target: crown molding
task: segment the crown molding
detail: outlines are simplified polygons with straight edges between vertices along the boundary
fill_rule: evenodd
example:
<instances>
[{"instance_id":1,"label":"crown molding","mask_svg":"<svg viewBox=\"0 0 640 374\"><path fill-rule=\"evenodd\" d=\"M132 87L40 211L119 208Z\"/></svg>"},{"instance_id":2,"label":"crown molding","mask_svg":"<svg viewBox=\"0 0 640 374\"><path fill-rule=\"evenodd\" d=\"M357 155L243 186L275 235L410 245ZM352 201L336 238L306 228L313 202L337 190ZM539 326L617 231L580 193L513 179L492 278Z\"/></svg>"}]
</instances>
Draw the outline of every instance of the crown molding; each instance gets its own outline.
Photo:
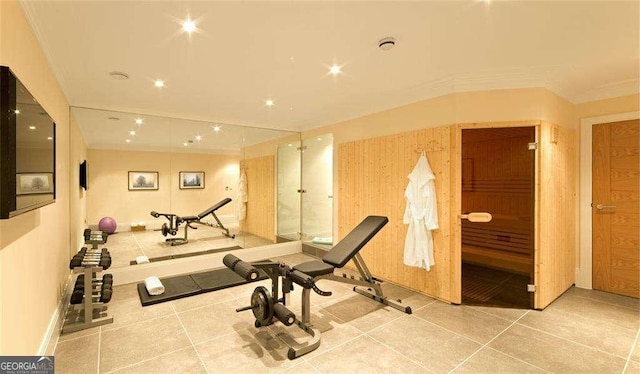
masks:
<instances>
[{"instance_id":1,"label":"crown molding","mask_svg":"<svg viewBox=\"0 0 640 374\"><path fill-rule=\"evenodd\" d=\"M595 101L631 95L640 93L640 79L635 78L604 85L594 88L574 96L570 101L575 104Z\"/></svg>"}]
</instances>

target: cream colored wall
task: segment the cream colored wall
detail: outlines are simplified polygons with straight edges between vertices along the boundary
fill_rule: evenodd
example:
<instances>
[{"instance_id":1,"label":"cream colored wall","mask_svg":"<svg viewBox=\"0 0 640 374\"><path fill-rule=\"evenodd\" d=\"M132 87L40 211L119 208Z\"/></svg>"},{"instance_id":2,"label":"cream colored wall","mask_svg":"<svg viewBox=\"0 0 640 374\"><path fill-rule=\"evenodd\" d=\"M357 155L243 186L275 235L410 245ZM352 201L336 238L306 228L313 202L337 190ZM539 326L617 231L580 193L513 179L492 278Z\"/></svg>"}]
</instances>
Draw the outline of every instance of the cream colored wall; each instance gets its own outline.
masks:
<instances>
[{"instance_id":1,"label":"cream colored wall","mask_svg":"<svg viewBox=\"0 0 640 374\"><path fill-rule=\"evenodd\" d=\"M613 114L623 113L636 111L640 109L640 94L626 96L603 100L578 104L574 106L574 122L576 126L579 126L580 119L584 118L608 115Z\"/></svg>"},{"instance_id":2,"label":"cream colored wall","mask_svg":"<svg viewBox=\"0 0 640 374\"><path fill-rule=\"evenodd\" d=\"M109 216L115 219L119 225L142 222L148 222L160 219L151 217L149 213L153 211L183 215L194 215L213 205L226 197L236 199L240 156L182 153L154 152L138 152L88 149L88 163L89 187L87 191L87 221L89 225L96 225L102 217ZM159 171L159 190L128 191L128 171ZM179 190L179 171L205 171L205 189ZM217 212L217 216L235 214L234 204L228 204ZM226 186L232 190L225 190Z\"/></svg>"},{"instance_id":3,"label":"cream colored wall","mask_svg":"<svg viewBox=\"0 0 640 374\"><path fill-rule=\"evenodd\" d=\"M79 184L79 166L82 161L86 160L88 151L86 144L82 135L75 117L71 113L70 120L70 157L69 161L70 165L69 173L70 183L70 237L72 244L68 252L75 253L84 243L82 230L87 227L86 214L86 192Z\"/></svg>"},{"instance_id":4,"label":"cream colored wall","mask_svg":"<svg viewBox=\"0 0 640 374\"><path fill-rule=\"evenodd\" d=\"M56 182L57 198L55 203L10 219L0 221L0 355L34 355L38 353L52 318L55 314L63 287L69 275L68 265L69 231L69 109L67 101L16 1L1 1L0 6L0 64L11 68L18 77L55 121L57 126Z\"/></svg>"}]
</instances>

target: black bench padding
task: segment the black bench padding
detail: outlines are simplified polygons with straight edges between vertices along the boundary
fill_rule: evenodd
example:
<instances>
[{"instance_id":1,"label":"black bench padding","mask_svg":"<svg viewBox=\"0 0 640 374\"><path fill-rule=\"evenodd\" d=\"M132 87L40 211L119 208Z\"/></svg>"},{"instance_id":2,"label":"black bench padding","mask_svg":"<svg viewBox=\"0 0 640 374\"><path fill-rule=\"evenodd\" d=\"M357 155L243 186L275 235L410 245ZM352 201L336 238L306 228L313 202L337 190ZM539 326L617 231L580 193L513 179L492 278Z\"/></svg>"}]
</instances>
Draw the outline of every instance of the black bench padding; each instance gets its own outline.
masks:
<instances>
[{"instance_id":1,"label":"black bench padding","mask_svg":"<svg viewBox=\"0 0 640 374\"><path fill-rule=\"evenodd\" d=\"M368 216L345 237L330 250L322 259L326 263L330 264L340 269L347 264L359 251L366 244L387 224L389 218L382 216Z\"/></svg>"},{"instance_id":2,"label":"black bench padding","mask_svg":"<svg viewBox=\"0 0 640 374\"><path fill-rule=\"evenodd\" d=\"M293 267L294 270L300 271L314 278L318 276L329 274L333 273L334 267L330 264L328 264L322 261L314 260L315 261L310 261L299 264Z\"/></svg>"},{"instance_id":3,"label":"black bench padding","mask_svg":"<svg viewBox=\"0 0 640 374\"><path fill-rule=\"evenodd\" d=\"M229 198L226 198L221 201L204 211L197 215L198 219L201 219L219 209L233 200Z\"/></svg>"}]
</instances>

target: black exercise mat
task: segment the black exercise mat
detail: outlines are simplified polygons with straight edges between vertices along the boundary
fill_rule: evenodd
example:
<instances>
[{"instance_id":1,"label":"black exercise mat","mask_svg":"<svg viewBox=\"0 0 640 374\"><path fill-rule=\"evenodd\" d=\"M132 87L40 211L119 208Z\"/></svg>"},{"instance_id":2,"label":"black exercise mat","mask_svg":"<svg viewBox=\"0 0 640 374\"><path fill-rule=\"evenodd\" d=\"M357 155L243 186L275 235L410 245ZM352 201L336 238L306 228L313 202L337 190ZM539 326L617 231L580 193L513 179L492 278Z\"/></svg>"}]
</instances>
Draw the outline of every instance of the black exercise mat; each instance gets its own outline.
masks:
<instances>
[{"instance_id":1,"label":"black exercise mat","mask_svg":"<svg viewBox=\"0 0 640 374\"><path fill-rule=\"evenodd\" d=\"M227 268L217 270L191 274L191 276L195 283L205 292L209 292L217 290L236 286L248 283L247 281L232 270ZM259 269L259 276L257 280L263 280L268 278L267 274L263 271Z\"/></svg>"},{"instance_id":2,"label":"black exercise mat","mask_svg":"<svg viewBox=\"0 0 640 374\"><path fill-rule=\"evenodd\" d=\"M149 295L144 282L137 284L137 288L140 299L143 306L148 306L185 297L195 295L203 292L202 290L189 275L182 275L184 276L179 276L161 279L162 284L165 288L165 292L163 294L154 296Z\"/></svg>"},{"instance_id":3,"label":"black exercise mat","mask_svg":"<svg viewBox=\"0 0 640 374\"><path fill-rule=\"evenodd\" d=\"M144 282L137 284L137 289L143 307L186 297L249 283L230 269L226 268L221 269L167 278L160 279L165 288L165 292L161 295L153 296L149 295L146 289ZM259 270L259 278L256 280L263 280L269 278L264 271Z\"/></svg>"},{"instance_id":4,"label":"black exercise mat","mask_svg":"<svg viewBox=\"0 0 640 374\"><path fill-rule=\"evenodd\" d=\"M243 248L239 246L233 246L231 247L227 247L202 251L185 253L181 254L171 255L149 258L149 262L155 262L168 260L189 257L200 255L209 254L227 251L239 249ZM137 265L137 262L134 260L130 261L130 265Z\"/></svg>"}]
</instances>

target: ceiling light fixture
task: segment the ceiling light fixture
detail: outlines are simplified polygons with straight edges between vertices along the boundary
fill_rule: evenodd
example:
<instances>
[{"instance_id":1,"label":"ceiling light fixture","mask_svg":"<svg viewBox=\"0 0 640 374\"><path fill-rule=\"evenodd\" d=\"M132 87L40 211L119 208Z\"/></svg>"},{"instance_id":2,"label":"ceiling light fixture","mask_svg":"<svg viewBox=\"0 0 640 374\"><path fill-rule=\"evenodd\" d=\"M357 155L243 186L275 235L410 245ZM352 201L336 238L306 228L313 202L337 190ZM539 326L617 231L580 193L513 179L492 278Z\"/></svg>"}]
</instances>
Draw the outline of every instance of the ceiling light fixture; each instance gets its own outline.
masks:
<instances>
[{"instance_id":1,"label":"ceiling light fixture","mask_svg":"<svg viewBox=\"0 0 640 374\"><path fill-rule=\"evenodd\" d=\"M137 118L136 117L135 122L138 125L142 125L143 123L143 119L141 118Z\"/></svg>"},{"instance_id":2,"label":"ceiling light fixture","mask_svg":"<svg viewBox=\"0 0 640 374\"><path fill-rule=\"evenodd\" d=\"M136 135L136 131L135 130L131 130L129 133L130 135L135 136Z\"/></svg>"},{"instance_id":3,"label":"ceiling light fixture","mask_svg":"<svg viewBox=\"0 0 640 374\"><path fill-rule=\"evenodd\" d=\"M212 130L215 132L217 132L221 131L221 127L219 126L213 126Z\"/></svg>"},{"instance_id":4,"label":"ceiling light fixture","mask_svg":"<svg viewBox=\"0 0 640 374\"><path fill-rule=\"evenodd\" d=\"M272 107L274 105L274 101L272 99L268 99L265 101L265 105L268 107Z\"/></svg>"},{"instance_id":5,"label":"ceiling light fixture","mask_svg":"<svg viewBox=\"0 0 640 374\"><path fill-rule=\"evenodd\" d=\"M182 23L182 27L183 31L184 31L189 34L189 35L195 31L196 31L196 25L195 21L191 20L188 18Z\"/></svg>"},{"instance_id":6,"label":"ceiling light fixture","mask_svg":"<svg viewBox=\"0 0 640 374\"><path fill-rule=\"evenodd\" d=\"M202 140L202 136L200 135L196 135L195 139L198 141Z\"/></svg>"},{"instance_id":7,"label":"ceiling light fixture","mask_svg":"<svg viewBox=\"0 0 640 374\"><path fill-rule=\"evenodd\" d=\"M132 141L130 139L126 139L126 142L129 143Z\"/></svg>"},{"instance_id":8,"label":"ceiling light fixture","mask_svg":"<svg viewBox=\"0 0 640 374\"><path fill-rule=\"evenodd\" d=\"M165 85L164 81L160 80L155 80L154 82L154 86L158 88L161 88L165 86Z\"/></svg>"},{"instance_id":9,"label":"ceiling light fixture","mask_svg":"<svg viewBox=\"0 0 640 374\"><path fill-rule=\"evenodd\" d=\"M382 39L378 42L378 46L380 50L386 51L391 50L395 45L395 39L392 37L387 37Z\"/></svg>"},{"instance_id":10,"label":"ceiling light fixture","mask_svg":"<svg viewBox=\"0 0 640 374\"><path fill-rule=\"evenodd\" d=\"M30 126L29 127L30 130L35 130L36 128L37 127L32 125Z\"/></svg>"},{"instance_id":11,"label":"ceiling light fixture","mask_svg":"<svg viewBox=\"0 0 640 374\"><path fill-rule=\"evenodd\" d=\"M335 64L330 67L330 73L333 75L338 75L341 71L341 67Z\"/></svg>"},{"instance_id":12,"label":"ceiling light fixture","mask_svg":"<svg viewBox=\"0 0 640 374\"><path fill-rule=\"evenodd\" d=\"M188 145L187 141L186 143L185 141L183 144L184 147L187 147Z\"/></svg>"},{"instance_id":13,"label":"ceiling light fixture","mask_svg":"<svg viewBox=\"0 0 640 374\"><path fill-rule=\"evenodd\" d=\"M108 73L113 79L120 80L125 80L129 79L129 75L126 73L118 71L112 71Z\"/></svg>"}]
</instances>

